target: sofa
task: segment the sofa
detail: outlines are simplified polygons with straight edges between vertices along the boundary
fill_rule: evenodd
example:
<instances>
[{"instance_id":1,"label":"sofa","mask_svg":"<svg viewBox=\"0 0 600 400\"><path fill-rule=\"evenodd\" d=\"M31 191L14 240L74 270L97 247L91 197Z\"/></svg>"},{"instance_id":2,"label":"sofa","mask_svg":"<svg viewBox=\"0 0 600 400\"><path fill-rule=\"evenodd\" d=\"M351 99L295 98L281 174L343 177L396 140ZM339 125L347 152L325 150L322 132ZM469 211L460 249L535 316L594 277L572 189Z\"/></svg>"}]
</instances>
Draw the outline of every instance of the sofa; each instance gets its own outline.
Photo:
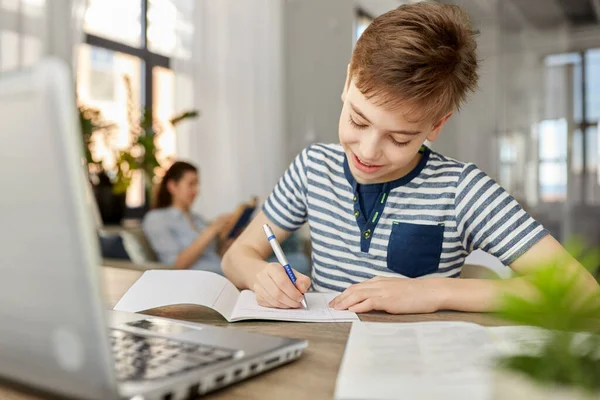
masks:
<instances>
[{"instance_id":1,"label":"sofa","mask_svg":"<svg viewBox=\"0 0 600 400\"><path fill-rule=\"evenodd\" d=\"M173 269L170 265L161 263L145 235L140 225L131 223L123 226L103 228L99 230L99 237L103 260L103 266L107 266L137 270L166 269ZM307 237L303 231L298 231L290 236L281 246L284 252L295 269L304 274L310 274L310 247L307 243ZM272 256L269 261L276 262L276 257Z\"/></svg>"}]
</instances>

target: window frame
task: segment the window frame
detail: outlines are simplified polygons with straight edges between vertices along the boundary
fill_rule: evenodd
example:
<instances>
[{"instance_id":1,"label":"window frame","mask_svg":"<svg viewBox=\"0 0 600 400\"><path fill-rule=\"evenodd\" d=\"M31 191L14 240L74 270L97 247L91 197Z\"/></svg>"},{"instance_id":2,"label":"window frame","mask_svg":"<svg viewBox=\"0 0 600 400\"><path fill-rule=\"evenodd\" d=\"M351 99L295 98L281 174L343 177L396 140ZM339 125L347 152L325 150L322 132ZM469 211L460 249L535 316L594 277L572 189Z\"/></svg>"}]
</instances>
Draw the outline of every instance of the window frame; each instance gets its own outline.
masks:
<instances>
[{"instance_id":1,"label":"window frame","mask_svg":"<svg viewBox=\"0 0 600 400\"><path fill-rule=\"evenodd\" d=\"M572 132L567 132L567 138L578 131L582 132L581 137L581 144L579 157L581 161L582 167L581 171L576 173L581 177L582 182L586 182L588 174L587 145L587 133L588 128L594 128L598 129L600 125L600 120L590 120L588 115L587 102L588 93L587 90L587 63L588 51L600 49L596 47L567 52L548 54L544 56L544 59L550 56L573 53L578 54L580 58L581 78L581 82L574 82L574 85L580 83L579 94L580 98L573 101L579 101L581 105L581 121L572 120ZM538 175L541 164L552 162L563 162L568 163L568 159L564 160L561 158L554 159L546 158L543 159L538 156ZM581 188L581 198L584 203L587 199L586 192L587 189L584 183ZM538 197L544 204L549 202L541 199L540 191L541 187L538 178L537 187ZM600 164L597 166L600 171ZM568 174L573 171L567 171ZM569 106L573 107L574 103ZM568 168L573 166L567 165Z\"/></svg>"},{"instance_id":2,"label":"window frame","mask_svg":"<svg viewBox=\"0 0 600 400\"><path fill-rule=\"evenodd\" d=\"M167 56L150 51L148 47L148 0L140 0L141 6L141 43L140 47L134 47L127 44L109 39L96 35L88 33L84 31L84 43L95 47L125 54L138 58L142 61L142 81L140 86L142 91L141 97L144 108L148 111L150 116L153 117L153 100L154 90L153 73L154 67L161 67L171 70L171 58Z\"/></svg>"}]
</instances>

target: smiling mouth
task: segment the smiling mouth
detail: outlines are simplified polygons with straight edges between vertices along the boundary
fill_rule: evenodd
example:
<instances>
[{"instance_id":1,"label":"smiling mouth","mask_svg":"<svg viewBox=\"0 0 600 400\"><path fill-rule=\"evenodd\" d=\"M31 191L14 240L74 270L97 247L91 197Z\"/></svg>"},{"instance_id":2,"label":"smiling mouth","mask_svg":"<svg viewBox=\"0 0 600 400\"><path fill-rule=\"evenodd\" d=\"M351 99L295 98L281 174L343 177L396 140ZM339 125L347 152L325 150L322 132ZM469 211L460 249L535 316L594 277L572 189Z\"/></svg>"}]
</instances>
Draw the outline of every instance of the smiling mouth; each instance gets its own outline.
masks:
<instances>
[{"instance_id":1,"label":"smiling mouth","mask_svg":"<svg viewBox=\"0 0 600 400\"><path fill-rule=\"evenodd\" d=\"M363 161L357 156L353 153L353 159L355 167L359 170L366 173L372 173L382 168L382 166L381 165L371 164Z\"/></svg>"}]
</instances>

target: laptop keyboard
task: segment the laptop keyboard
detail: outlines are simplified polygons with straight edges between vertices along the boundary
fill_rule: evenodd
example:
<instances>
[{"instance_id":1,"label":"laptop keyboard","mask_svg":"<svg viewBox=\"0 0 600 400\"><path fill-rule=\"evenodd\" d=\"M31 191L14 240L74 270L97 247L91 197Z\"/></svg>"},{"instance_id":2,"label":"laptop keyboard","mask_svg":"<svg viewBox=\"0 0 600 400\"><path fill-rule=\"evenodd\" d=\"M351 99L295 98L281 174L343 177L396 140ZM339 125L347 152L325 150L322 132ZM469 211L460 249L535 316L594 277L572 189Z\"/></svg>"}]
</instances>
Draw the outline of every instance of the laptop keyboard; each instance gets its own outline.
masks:
<instances>
[{"instance_id":1,"label":"laptop keyboard","mask_svg":"<svg viewBox=\"0 0 600 400\"><path fill-rule=\"evenodd\" d=\"M115 359L117 378L122 381L129 381L152 380L168 377L178 373L199 367L207 366L235 358L236 350L225 349L211 346L188 343L166 338L142 336L119 330L111 330L109 335Z\"/></svg>"}]
</instances>

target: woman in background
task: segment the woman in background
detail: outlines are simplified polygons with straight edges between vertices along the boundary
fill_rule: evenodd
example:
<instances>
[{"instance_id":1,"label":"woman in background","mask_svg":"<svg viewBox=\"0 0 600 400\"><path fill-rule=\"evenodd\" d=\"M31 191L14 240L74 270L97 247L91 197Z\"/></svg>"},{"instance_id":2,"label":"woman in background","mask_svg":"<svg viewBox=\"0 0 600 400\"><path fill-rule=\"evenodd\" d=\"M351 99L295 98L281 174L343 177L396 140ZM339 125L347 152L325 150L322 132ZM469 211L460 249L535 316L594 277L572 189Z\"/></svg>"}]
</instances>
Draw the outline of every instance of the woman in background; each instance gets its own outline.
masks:
<instances>
[{"instance_id":1,"label":"woman in background","mask_svg":"<svg viewBox=\"0 0 600 400\"><path fill-rule=\"evenodd\" d=\"M168 170L162 180L157 192L152 210L146 214L142 225L145 235L156 253L160 262L170 265L176 269L190 269L210 271L222 274L221 265L221 257L219 253L217 239L220 232L227 225L230 215L222 215L210 224L206 224L201 217L193 212L191 208L199 192L199 175L196 167L186 162L177 161ZM222 253L225 249L219 249Z\"/></svg>"}]
</instances>

